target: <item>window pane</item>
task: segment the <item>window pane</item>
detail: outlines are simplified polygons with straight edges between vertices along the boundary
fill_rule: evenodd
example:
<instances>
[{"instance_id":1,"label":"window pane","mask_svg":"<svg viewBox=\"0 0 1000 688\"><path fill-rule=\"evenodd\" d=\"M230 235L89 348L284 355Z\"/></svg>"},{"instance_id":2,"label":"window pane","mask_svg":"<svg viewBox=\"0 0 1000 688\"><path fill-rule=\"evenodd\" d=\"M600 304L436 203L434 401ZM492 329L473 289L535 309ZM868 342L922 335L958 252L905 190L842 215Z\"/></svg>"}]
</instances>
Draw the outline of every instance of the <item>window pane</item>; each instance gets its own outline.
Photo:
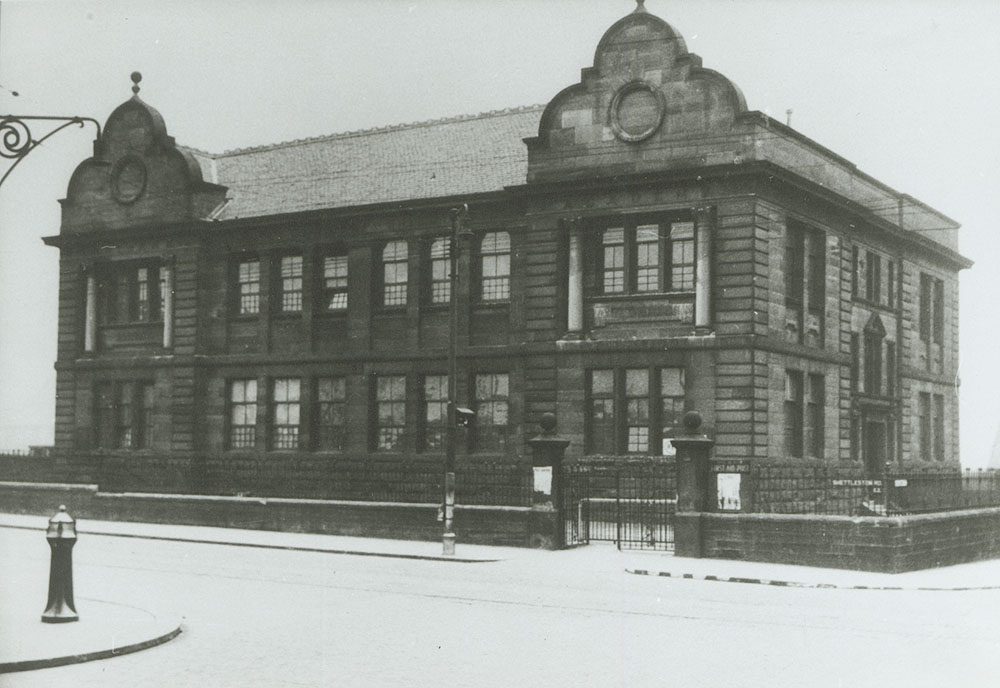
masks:
<instances>
[{"instance_id":1,"label":"window pane","mask_svg":"<svg viewBox=\"0 0 1000 688\"><path fill-rule=\"evenodd\" d=\"M430 253L431 263L431 303L447 303L450 298L450 279L451 275L450 238L440 238L433 242Z\"/></svg>"},{"instance_id":2,"label":"window pane","mask_svg":"<svg viewBox=\"0 0 1000 688\"><path fill-rule=\"evenodd\" d=\"M636 231L636 291L641 292L659 291L659 278L660 266L658 225L647 225L638 227Z\"/></svg>"},{"instance_id":3,"label":"window pane","mask_svg":"<svg viewBox=\"0 0 1000 688\"><path fill-rule=\"evenodd\" d=\"M345 379L341 377L319 378L317 382L317 428L316 447L321 450L342 450L344 446L346 433L345 422L345 410L346 388Z\"/></svg>"},{"instance_id":4,"label":"window pane","mask_svg":"<svg viewBox=\"0 0 1000 688\"><path fill-rule=\"evenodd\" d=\"M475 447L477 451L504 451L507 443L508 409L507 395L508 374L482 374L475 377L475 402L477 418L475 429Z\"/></svg>"},{"instance_id":5,"label":"window pane","mask_svg":"<svg viewBox=\"0 0 1000 688\"><path fill-rule=\"evenodd\" d=\"M246 448L253 447L255 443L256 405L256 380L234 380L230 382L230 448Z\"/></svg>"},{"instance_id":6,"label":"window pane","mask_svg":"<svg viewBox=\"0 0 1000 688\"><path fill-rule=\"evenodd\" d=\"M407 245L405 241L395 241L387 243L383 251L383 306L401 306L406 304L407 296L408 267L407 260Z\"/></svg>"},{"instance_id":7,"label":"window pane","mask_svg":"<svg viewBox=\"0 0 1000 688\"><path fill-rule=\"evenodd\" d=\"M348 255L329 255L324 258L323 272L325 295L326 309L330 311L343 310L347 308L348 298L347 290L348 284Z\"/></svg>"},{"instance_id":8,"label":"window pane","mask_svg":"<svg viewBox=\"0 0 1000 688\"><path fill-rule=\"evenodd\" d=\"M286 312L296 312L302 309L302 288L303 260L301 256L286 256L281 259L280 267L281 311Z\"/></svg>"},{"instance_id":9,"label":"window pane","mask_svg":"<svg viewBox=\"0 0 1000 688\"><path fill-rule=\"evenodd\" d=\"M485 235L480 247L481 298L485 301L509 300L510 250L510 240L508 232L490 232Z\"/></svg>"},{"instance_id":10,"label":"window pane","mask_svg":"<svg viewBox=\"0 0 1000 688\"><path fill-rule=\"evenodd\" d=\"M661 394L664 396L684 396L684 368L663 368L661 371Z\"/></svg>"},{"instance_id":11,"label":"window pane","mask_svg":"<svg viewBox=\"0 0 1000 688\"><path fill-rule=\"evenodd\" d=\"M671 260L671 268L670 291L690 291L694 289L695 277L694 232L694 222L673 222L670 229L671 247L670 262Z\"/></svg>"},{"instance_id":12,"label":"window pane","mask_svg":"<svg viewBox=\"0 0 1000 688\"><path fill-rule=\"evenodd\" d=\"M591 372L592 382L592 394L606 395L613 393L614 377L612 370L595 370Z\"/></svg>"},{"instance_id":13,"label":"window pane","mask_svg":"<svg viewBox=\"0 0 1000 688\"><path fill-rule=\"evenodd\" d=\"M376 422L377 426L376 437L376 448L382 450L398 450L403 448L403 441L405 426L405 376L387 376L376 378Z\"/></svg>"},{"instance_id":14,"label":"window pane","mask_svg":"<svg viewBox=\"0 0 1000 688\"><path fill-rule=\"evenodd\" d=\"M239 263L238 271L239 314L255 314L259 312L260 287L260 268L259 261L255 259Z\"/></svg>"},{"instance_id":15,"label":"window pane","mask_svg":"<svg viewBox=\"0 0 1000 688\"><path fill-rule=\"evenodd\" d=\"M626 396L648 395L649 389L649 372L644 369L631 369L626 371Z\"/></svg>"}]
</instances>

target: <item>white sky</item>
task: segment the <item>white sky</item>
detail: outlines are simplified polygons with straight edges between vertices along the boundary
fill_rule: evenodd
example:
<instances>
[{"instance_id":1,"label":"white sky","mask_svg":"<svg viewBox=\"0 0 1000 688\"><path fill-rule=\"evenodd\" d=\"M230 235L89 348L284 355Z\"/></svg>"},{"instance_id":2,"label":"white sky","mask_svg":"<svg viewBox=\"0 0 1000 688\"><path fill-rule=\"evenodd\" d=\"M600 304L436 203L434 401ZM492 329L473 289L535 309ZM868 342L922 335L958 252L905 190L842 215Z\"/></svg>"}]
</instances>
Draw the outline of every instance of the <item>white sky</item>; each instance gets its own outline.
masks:
<instances>
[{"instance_id":1,"label":"white sky","mask_svg":"<svg viewBox=\"0 0 1000 688\"><path fill-rule=\"evenodd\" d=\"M129 73L142 71L142 97L164 115L168 130L179 142L212 152L350 130L544 102L579 79L605 29L635 6L631 0L414 0L111 2L5 2L0 3L0 84L21 94L0 91L0 113L91 116L103 123L113 108L131 96ZM965 466L985 466L1000 420L1000 361L993 294L1000 271L1000 245L992 236L994 218L1000 216L1000 144L994 130L1000 100L1000 1L976 0L647 0L647 8L672 24L708 67L724 73L741 88L751 109L761 110L784 122L786 108L794 109L791 125L898 190L913 195L962 223L961 252L977 262L962 278L962 456ZM59 233L59 204L74 166L90 154L94 131L90 128L63 130L24 160L0 190L0 450L52 442L58 250L44 246L39 238Z\"/></svg>"}]
</instances>

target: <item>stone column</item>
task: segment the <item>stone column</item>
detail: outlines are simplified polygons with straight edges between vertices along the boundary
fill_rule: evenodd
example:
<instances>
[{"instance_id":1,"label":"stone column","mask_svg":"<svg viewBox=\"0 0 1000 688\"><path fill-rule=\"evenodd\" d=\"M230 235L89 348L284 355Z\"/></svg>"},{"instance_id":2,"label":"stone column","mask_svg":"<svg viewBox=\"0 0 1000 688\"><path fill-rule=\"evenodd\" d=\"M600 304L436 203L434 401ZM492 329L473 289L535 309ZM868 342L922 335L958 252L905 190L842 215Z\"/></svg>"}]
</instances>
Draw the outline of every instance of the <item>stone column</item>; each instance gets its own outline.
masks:
<instances>
[{"instance_id":1,"label":"stone column","mask_svg":"<svg viewBox=\"0 0 1000 688\"><path fill-rule=\"evenodd\" d=\"M699 208L696 212L696 241L695 326L701 328L711 328L711 246L714 214L712 208Z\"/></svg>"},{"instance_id":2,"label":"stone column","mask_svg":"<svg viewBox=\"0 0 1000 688\"><path fill-rule=\"evenodd\" d=\"M702 422L701 415L695 411L691 411L684 415L683 421L685 434L671 440L676 452L677 488L677 512L675 518L675 554L679 556L702 557L701 519L703 512L708 511L711 500L709 493L709 471L708 460L714 441L698 432Z\"/></svg>"},{"instance_id":3,"label":"stone column","mask_svg":"<svg viewBox=\"0 0 1000 688\"><path fill-rule=\"evenodd\" d=\"M581 230L579 218L563 220L563 224L568 230L568 279L567 302L567 338L571 339L582 337L584 322L583 289L583 263Z\"/></svg>"},{"instance_id":4,"label":"stone column","mask_svg":"<svg viewBox=\"0 0 1000 688\"><path fill-rule=\"evenodd\" d=\"M86 293L85 316L84 351L89 353L96 351L97 321L97 280L91 269L86 275Z\"/></svg>"},{"instance_id":5,"label":"stone column","mask_svg":"<svg viewBox=\"0 0 1000 688\"><path fill-rule=\"evenodd\" d=\"M529 546L545 549L559 549L563 544L560 490L560 470L564 453L571 440L559 436L555 433L556 421L555 415L551 413L544 413L541 420L542 433L527 442L532 449L533 469L533 478L532 501L528 527Z\"/></svg>"},{"instance_id":6,"label":"stone column","mask_svg":"<svg viewBox=\"0 0 1000 688\"><path fill-rule=\"evenodd\" d=\"M163 348L168 349L173 348L174 330L174 267L171 263L163 267L164 273L163 292L161 295L163 306L163 338L162 340Z\"/></svg>"}]
</instances>

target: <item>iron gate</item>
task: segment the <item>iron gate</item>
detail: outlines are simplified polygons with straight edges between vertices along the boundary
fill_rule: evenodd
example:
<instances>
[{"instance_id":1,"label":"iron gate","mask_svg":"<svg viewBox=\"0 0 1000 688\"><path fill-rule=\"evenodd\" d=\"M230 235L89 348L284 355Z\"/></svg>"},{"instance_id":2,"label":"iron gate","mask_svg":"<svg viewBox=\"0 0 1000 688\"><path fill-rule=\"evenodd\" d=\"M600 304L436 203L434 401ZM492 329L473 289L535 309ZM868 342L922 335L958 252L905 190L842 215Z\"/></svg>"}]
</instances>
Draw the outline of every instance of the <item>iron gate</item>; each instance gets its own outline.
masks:
<instances>
[{"instance_id":1,"label":"iron gate","mask_svg":"<svg viewBox=\"0 0 1000 688\"><path fill-rule=\"evenodd\" d=\"M563 465L562 496L563 531L566 545L578 545L593 541L614 541L619 549L650 549L674 551L674 514L676 510L676 473L674 462L611 465L586 463Z\"/></svg>"}]
</instances>

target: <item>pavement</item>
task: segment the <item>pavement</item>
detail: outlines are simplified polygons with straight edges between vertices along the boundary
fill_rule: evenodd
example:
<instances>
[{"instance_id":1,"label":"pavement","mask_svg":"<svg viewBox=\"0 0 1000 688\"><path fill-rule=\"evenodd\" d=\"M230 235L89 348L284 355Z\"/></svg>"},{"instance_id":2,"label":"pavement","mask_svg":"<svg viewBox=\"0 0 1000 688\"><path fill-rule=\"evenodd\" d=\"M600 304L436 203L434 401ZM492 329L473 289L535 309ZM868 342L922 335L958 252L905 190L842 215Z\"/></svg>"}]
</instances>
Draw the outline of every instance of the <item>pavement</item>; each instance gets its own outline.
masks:
<instances>
[{"instance_id":1,"label":"pavement","mask_svg":"<svg viewBox=\"0 0 1000 688\"><path fill-rule=\"evenodd\" d=\"M526 565L544 568L557 563L571 567L675 579L687 579L734 584L755 584L794 588L829 588L863 590L913 590L947 592L967 590L1000 589L1000 559L899 574L888 574L753 562L685 558L654 551L618 551L612 544L602 543L559 552L460 544L456 556L442 556L440 542L409 541L207 527L82 520L77 525L79 537L134 538L355 556L442 561L460 565L481 566L503 561L520 561ZM41 623L48 573L10 565L9 558L0 594L0 673L42 668L111 657L137 651L169 641L181 633L180 610L144 609L104 600L77 597L78 622L55 624ZM48 517L0 514L0 528L38 531L39 547L45 548L44 533ZM29 588L39 591L36 595L20 594Z\"/></svg>"}]
</instances>

